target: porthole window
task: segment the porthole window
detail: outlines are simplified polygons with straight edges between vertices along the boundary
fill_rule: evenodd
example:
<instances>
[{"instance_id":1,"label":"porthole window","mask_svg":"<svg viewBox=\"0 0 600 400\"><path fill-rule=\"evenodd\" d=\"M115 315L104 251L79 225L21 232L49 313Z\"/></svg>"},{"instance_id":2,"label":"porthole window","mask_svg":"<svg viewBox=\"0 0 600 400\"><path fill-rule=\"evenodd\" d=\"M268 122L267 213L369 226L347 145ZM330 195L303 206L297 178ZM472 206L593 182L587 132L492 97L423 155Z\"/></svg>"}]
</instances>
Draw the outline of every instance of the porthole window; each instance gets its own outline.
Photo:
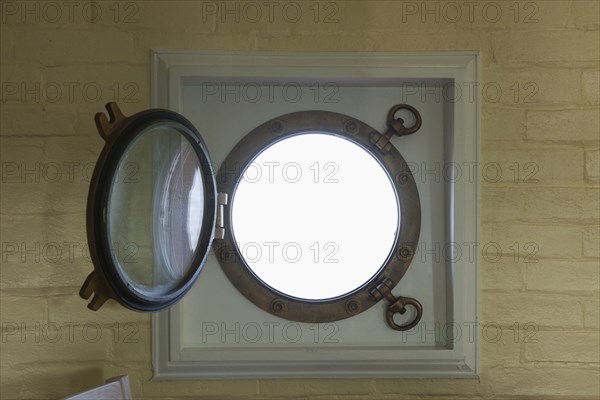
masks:
<instances>
[{"instance_id":1,"label":"porthole window","mask_svg":"<svg viewBox=\"0 0 600 400\"><path fill-rule=\"evenodd\" d=\"M381 133L361 121L346 115L324 111L304 111L283 115L262 124L247 134L234 148L217 171L213 170L208 150L194 126L179 114L164 110L148 110L126 118L113 102L107 106L110 120L103 114L96 115L96 122L106 144L94 172L88 200L88 237L95 269L83 285L81 295L86 299L95 294L89 308L98 309L106 299L113 298L136 311L156 311L170 306L183 296L200 274L211 244L223 270L231 282L248 300L269 313L292 321L323 322L344 319L365 311L381 300L388 302L385 319L391 328L404 331L417 324L422 314L421 304L416 299L393 296L392 291L408 269L418 242L421 219L419 194L406 162L389 140L394 135L412 134L420 128L421 119L417 110L408 105L395 105L387 114L388 131ZM115 250L115 243L137 243L142 257L133 264ZM399 326L394 320L394 313L404 314L408 307L414 309L411 322ZM129 167L139 169L135 183L123 180L121 171ZM414 122L407 128L398 112L409 112Z\"/></svg>"}]
</instances>

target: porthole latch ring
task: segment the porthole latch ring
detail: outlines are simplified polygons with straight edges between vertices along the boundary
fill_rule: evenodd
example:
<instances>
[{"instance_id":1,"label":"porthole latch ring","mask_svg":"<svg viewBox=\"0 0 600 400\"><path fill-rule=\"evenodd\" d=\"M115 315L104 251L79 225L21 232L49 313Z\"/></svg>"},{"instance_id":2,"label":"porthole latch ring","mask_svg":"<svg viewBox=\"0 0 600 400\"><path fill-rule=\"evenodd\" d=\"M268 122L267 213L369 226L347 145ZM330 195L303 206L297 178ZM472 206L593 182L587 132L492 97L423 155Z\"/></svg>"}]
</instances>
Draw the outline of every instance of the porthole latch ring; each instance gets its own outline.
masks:
<instances>
[{"instance_id":1,"label":"porthole latch ring","mask_svg":"<svg viewBox=\"0 0 600 400\"><path fill-rule=\"evenodd\" d=\"M423 308L420 302L413 298L400 296L396 297L390 292L393 287L393 283L389 278L385 278L377 286L370 291L371 296L378 301L385 297L389 302L389 303L386 309L386 322L390 328L399 331L404 331L409 330L416 326L421 320L423 313ZM398 313L402 315L402 314L406 313L408 304L416 309L416 315L410 323L403 325L397 324L394 320L394 314Z\"/></svg>"},{"instance_id":2,"label":"porthole latch ring","mask_svg":"<svg viewBox=\"0 0 600 400\"><path fill-rule=\"evenodd\" d=\"M373 132L370 136L370 142L376 146L382 154L387 154L393 147L389 140L394 136L401 136L413 134L419 130L422 124L422 119L420 114L416 108L406 104L396 104L388 111L387 122L388 130L383 135L378 132ZM415 121L413 125L406 128L404 119L395 117L396 113L401 110L406 110L413 114Z\"/></svg>"}]
</instances>

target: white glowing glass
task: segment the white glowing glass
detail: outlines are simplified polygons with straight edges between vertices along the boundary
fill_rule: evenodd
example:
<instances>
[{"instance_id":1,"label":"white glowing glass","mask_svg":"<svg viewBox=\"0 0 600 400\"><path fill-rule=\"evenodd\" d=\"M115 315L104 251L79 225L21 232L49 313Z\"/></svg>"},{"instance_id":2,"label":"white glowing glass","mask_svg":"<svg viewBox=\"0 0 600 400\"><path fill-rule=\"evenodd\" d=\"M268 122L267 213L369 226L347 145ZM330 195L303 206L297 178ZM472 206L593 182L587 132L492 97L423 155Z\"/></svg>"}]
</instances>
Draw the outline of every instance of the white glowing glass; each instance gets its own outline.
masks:
<instances>
[{"instance_id":1,"label":"white glowing glass","mask_svg":"<svg viewBox=\"0 0 600 400\"><path fill-rule=\"evenodd\" d=\"M329 134L314 132L308 132L281 140L262 151L246 169L232 199L232 229L239 250L248 267L262 282L285 295L305 300L320 301L345 295L361 287L380 271L387 260L394 245L400 221L399 204L389 176L379 162L362 147L346 139Z\"/></svg>"}]
</instances>

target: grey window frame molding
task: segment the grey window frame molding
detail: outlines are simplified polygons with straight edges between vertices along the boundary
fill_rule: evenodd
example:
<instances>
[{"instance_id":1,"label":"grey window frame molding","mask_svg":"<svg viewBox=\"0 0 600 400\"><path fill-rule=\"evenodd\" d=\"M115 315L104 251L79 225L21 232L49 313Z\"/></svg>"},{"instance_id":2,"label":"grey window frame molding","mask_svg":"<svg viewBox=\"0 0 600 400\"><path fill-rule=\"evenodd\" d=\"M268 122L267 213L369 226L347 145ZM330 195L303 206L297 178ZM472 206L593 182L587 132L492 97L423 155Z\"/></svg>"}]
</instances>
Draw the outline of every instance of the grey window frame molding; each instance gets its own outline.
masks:
<instances>
[{"instance_id":1,"label":"grey window frame molding","mask_svg":"<svg viewBox=\"0 0 600 400\"><path fill-rule=\"evenodd\" d=\"M464 259L453 262L451 304L452 322L462 328L463 334L452 344L452 348L432 349L348 346L317 351L306 349L291 348L223 349L217 355L215 349L206 350L185 348L179 336L181 310L178 304L152 316L152 355L154 379L163 380L202 379L243 379L333 377L416 378L477 378L479 374L479 257L474 262ZM447 79L465 87L481 82L481 61L479 52L391 53L219 53L187 51L153 50L151 54L151 107L181 111L181 94L184 83L195 77L201 77L203 68L222 67L225 72L233 65L239 71L245 68L255 71L265 68L285 70L288 75L302 75L302 71L314 69L331 73L347 74L351 71L368 71L379 78L428 79ZM455 134L450 150L454 162L479 162L480 111L481 105L479 90L474 90L474 98L463 96L454 102L454 113L451 117ZM450 243L479 243L479 171L475 170L474 182L459 181L452 184Z\"/></svg>"}]
</instances>

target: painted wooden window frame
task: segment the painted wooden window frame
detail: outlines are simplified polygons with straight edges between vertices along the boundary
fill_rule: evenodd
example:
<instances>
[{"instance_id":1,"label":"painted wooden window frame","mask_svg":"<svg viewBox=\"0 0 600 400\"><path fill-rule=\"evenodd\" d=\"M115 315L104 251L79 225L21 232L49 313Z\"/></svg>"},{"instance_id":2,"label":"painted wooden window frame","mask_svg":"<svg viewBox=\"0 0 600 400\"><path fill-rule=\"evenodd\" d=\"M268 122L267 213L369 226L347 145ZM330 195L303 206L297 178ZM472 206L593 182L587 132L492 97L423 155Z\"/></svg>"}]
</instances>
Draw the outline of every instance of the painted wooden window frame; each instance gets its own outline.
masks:
<instances>
[{"instance_id":1,"label":"painted wooden window frame","mask_svg":"<svg viewBox=\"0 0 600 400\"><path fill-rule=\"evenodd\" d=\"M196 351L183 347L179 339L180 315L178 305L152 316L152 359L155 379L235 379L337 377L477 378L479 373L479 285L478 281L479 257L475 261L464 258L452 263L452 307L453 323L463 330L450 349L398 349L363 347L357 346L298 355L298 349L245 350L230 354L221 361L206 360ZM333 71L363 70L378 77L417 79L446 79L461 87L476 87L480 80L480 56L478 52L398 53L217 53L166 51L154 50L151 55L151 106L180 112L181 92L186 79L201 76L203 67L228 66L255 68L259 65L296 71L313 68L329 68ZM453 161L457 163L479 163L480 103L479 90L473 90L470 96L463 96L454 102L454 115L450 118L454 125ZM452 220L449 237L453 243L479 243L479 171L475 169L474 181L461 180L453 183Z\"/></svg>"}]
</instances>

